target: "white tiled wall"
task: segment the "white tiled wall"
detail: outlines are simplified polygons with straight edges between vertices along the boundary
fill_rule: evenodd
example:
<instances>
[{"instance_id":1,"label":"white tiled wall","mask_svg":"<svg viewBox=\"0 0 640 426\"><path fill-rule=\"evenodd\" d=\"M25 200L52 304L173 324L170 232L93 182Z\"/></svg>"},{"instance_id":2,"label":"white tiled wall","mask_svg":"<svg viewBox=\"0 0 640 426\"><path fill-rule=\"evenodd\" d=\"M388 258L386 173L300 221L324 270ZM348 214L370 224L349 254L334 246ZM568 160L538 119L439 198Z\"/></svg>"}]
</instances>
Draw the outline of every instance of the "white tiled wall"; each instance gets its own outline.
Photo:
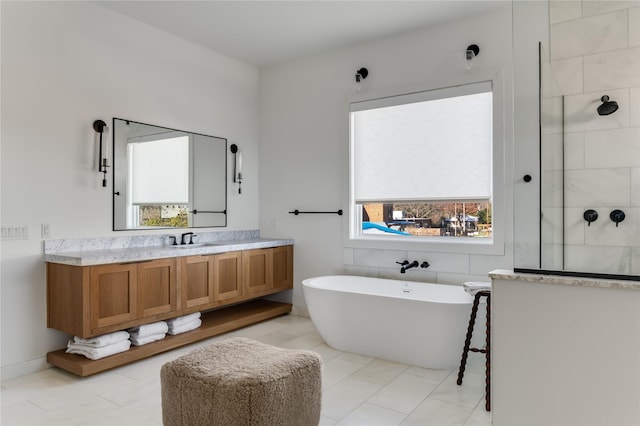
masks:
<instances>
[{"instance_id":1,"label":"white tiled wall","mask_svg":"<svg viewBox=\"0 0 640 426\"><path fill-rule=\"evenodd\" d=\"M558 258L564 257L564 270L621 274L640 274L640 151L640 1L595 1L587 0L559 1L551 0L550 5L550 37L548 75L543 73L543 143L542 168L550 174L543 189L543 245L548 250L543 256L543 267L558 266ZM599 116L596 111L604 94L619 104L619 110L608 116ZM617 227L609 218L610 211L621 208L626 214L626 219ZM586 209L595 209L600 215L597 221L588 226L581 216ZM558 125L558 100L564 95L562 129ZM564 140L564 172L558 173L560 161L562 136ZM564 215L558 214L558 203L564 201Z\"/></svg>"}]
</instances>

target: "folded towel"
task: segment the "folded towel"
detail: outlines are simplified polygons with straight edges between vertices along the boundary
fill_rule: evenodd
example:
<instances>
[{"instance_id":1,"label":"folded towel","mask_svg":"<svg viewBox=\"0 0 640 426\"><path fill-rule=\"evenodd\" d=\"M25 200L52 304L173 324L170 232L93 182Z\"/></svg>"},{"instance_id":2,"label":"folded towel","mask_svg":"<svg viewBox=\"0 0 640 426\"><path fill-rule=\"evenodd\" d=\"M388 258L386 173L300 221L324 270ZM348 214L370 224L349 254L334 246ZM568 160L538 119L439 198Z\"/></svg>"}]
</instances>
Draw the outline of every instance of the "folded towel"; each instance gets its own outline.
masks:
<instances>
[{"instance_id":1,"label":"folded towel","mask_svg":"<svg viewBox=\"0 0 640 426\"><path fill-rule=\"evenodd\" d=\"M100 348L106 346L124 341L128 341L130 336L128 332L124 331L120 331L116 332L90 338L81 338L77 336L74 336L74 343L80 344L86 347Z\"/></svg>"},{"instance_id":2,"label":"folded towel","mask_svg":"<svg viewBox=\"0 0 640 426\"><path fill-rule=\"evenodd\" d=\"M491 291L491 283L487 282L466 282L462 284L465 291L473 296L479 292L482 291Z\"/></svg>"},{"instance_id":3,"label":"folded towel","mask_svg":"<svg viewBox=\"0 0 640 426\"><path fill-rule=\"evenodd\" d=\"M136 337L132 336L130 339L132 344L136 346L139 346L164 339L166 335L165 333L158 333L160 334L148 335L150 336Z\"/></svg>"},{"instance_id":4,"label":"folded towel","mask_svg":"<svg viewBox=\"0 0 640 426\"><path fill-rule=\"evenodd\" d=\"M202 324L202 320L198 318L198 319L195 320L187 323L181 324L178 326L171 326L170 324L168 334L173 335L174 335L186 332L198 328Z\"/></svg>"},{"instance_id":5,"label":"folded towel","mask_svg":"<svg viewBox=\"0 0 640 426\"><path fill-rule=\"evenodd\" d=\"M116 343L100 347L91 347L81 344L74 343L73 341L69 341L67 345L66 353L70 353L82 355L92 360L96 360L102 358L129 350L131 343L128 339Z\"/></svg>"},{"instance_id":6,"label":"folded towel","mask_svg":"<svg viewBox=\"0 0 640 426\"><path fill-rule=\"evenodd\" d=\"M198 319L202 316L201 315L200 311L195 313L170 319L166 321L170 328L172 327L170 326L180 326L183 324L189 323Z\"/></svg>"},{"instance_id":7,"label":"folded towel","mask_svg":"<svg viewBox=\"0 0 640 426\"><path fill-rule=\"evenodd\" d=\"M168 327L167 323L163 321L147 324L132 328L128 330L132 338L140 338L160 334L164 334L168 331Z\"/></svg>"}]
</instances>

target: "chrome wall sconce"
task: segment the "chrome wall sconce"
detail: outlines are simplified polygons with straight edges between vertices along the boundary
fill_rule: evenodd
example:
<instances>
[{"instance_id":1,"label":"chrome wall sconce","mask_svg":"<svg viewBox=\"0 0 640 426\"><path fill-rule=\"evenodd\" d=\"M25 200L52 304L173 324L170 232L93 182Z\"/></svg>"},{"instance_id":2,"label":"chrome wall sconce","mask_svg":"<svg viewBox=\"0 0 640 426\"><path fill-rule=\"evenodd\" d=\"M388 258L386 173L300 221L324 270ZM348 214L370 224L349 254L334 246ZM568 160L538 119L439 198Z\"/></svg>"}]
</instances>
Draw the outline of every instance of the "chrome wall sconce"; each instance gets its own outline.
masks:
<instances>
[{"instance_id":1,"label":"chrome wall sconce","mask_svg":"<svg viewBox=\"0 0 640 426\"><path fill-rule=\"evenodd\" d=\"M478 45L474 44L472 44L467 47L465 54L465 61L466 59L465 67L467 70L471 70L473 68L474 64L474 60L478 55L480 50Z\"/></svg>"},{"instance_id":2,"label":"chrome wall sconce","mask_svg":"<svg viewBox=\"0 0 640 426\"><path fill-rule=\"evenodd\" d=\"M106 178L107 170L109 167L107 155L107 148L108 144L106 136L103 144L103 134L108 132L108 127L104 121L100 120L96 120L93 124L93 128L99 136L99 149L98 168L98 172L103 173L102 187L107 187L107 180Z\"/></svg>"},{"instance_id":3,"label":"chrome wall sconce","mask_svg":"<svg viewBox=\"0 0 640 426\"><path fill-rule=\"evenodd\" d=\"M368 69L363 67L357 70L355 75L355 79L354 90L356 92L360 91L362 88L362 81L367 78L368 74L369 74Z\"/></svg>"},{"instance_id":4,"label":"chrome wall sconce","mask_svg":"<svg viewBox=\"0 0 640 426\"><path fill-rule=\"evenodd\" d=\"M233 182L238 184L238 194L242 193L241 187L242 181L242 154L238 150L238 146L235 144L231 144L230 148L231 154L232 152L234 156L233 175Z\"/></svg>"}]
</instances>

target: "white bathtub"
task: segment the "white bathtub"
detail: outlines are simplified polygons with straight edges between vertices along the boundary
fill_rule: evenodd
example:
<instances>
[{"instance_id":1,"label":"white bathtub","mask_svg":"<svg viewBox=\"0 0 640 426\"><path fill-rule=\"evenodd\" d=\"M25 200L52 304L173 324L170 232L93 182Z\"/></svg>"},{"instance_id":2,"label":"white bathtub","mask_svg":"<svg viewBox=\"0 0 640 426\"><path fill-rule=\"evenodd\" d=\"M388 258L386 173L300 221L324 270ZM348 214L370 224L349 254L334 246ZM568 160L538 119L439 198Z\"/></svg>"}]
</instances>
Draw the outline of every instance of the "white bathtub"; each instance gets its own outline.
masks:
<instances>
[{"instance_id":1,"label":"white bathtub","mask_svg":"<svg viewBox=\"0 0 640 426\"><path fill-rule=\"evenodd\" d=\"M464 344L473 298L460 286L421 283L354 276L323 276L303 280L303 291L312 321L326 343L336 349L431 369L445 369L459 366ZM474 330L472 345L483 347L484 335L484 312L479 311L476 323L483 325Z\"/></svg>"}]
</instances>

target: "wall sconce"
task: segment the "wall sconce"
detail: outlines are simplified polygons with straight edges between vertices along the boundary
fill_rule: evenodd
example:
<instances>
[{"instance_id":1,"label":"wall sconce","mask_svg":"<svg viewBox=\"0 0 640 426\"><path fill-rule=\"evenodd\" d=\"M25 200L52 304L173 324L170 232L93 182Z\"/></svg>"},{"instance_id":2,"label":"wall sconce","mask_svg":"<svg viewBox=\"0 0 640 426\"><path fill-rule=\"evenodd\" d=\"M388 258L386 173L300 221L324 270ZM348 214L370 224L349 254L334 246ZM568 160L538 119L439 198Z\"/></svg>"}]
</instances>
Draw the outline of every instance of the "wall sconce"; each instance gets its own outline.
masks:
<instances>
[{"instance_id":1,"label":"wall sconce","mask_svg":"<svg viewBox=\"0 0 640 426\"><path fill-rule=\"evenodd\" d=\"M367 68L361 68L356 71L355 77L354 92L359 92L362 88L362 81L367 78L368 74L369 73Z\"/></svg>"},{"instance_id":2,"label":"wall sconce","mask_svg":"<svg viewBox=\"0 0 640 426\"><path fill-rule=\"evenodd\" d=\"M466 63L465 65L465 69L470 70L473 68L474 64L473 65L474 58L478 56L480 50L478 45L474 44L472 44L467 47L465 54Z\"/></svg>"},{"instance_id":3,"label":"wall sconce","mask_svg":"<svg viewBox=\"0 0 640 426\"><path fill-rule=\"evenodd\" d=\"M108 167L111 167L108 165L107 152L107 141L103 142L103 135L105 132L108 133L108 127L104 121L100 120L96 120L93 124L93 128L99 136L99 151L98 168L98 172L103 173L102 187L107 187L107 181L106 176Z\"/></svg>"},{"instance_id":4,"label":"wall sconce","mask_svg":"<svg viewBox=\"0 0 640 426\"><path fill-rule=\"evenodd\" d=\"M241 152L238 152L238 146L235 144L231 144L230 150L234 155L233 178L233 182L238 184L238 194L242 193L241 187L242 179L242 156Z\"/></svg>"}]
</instances>

